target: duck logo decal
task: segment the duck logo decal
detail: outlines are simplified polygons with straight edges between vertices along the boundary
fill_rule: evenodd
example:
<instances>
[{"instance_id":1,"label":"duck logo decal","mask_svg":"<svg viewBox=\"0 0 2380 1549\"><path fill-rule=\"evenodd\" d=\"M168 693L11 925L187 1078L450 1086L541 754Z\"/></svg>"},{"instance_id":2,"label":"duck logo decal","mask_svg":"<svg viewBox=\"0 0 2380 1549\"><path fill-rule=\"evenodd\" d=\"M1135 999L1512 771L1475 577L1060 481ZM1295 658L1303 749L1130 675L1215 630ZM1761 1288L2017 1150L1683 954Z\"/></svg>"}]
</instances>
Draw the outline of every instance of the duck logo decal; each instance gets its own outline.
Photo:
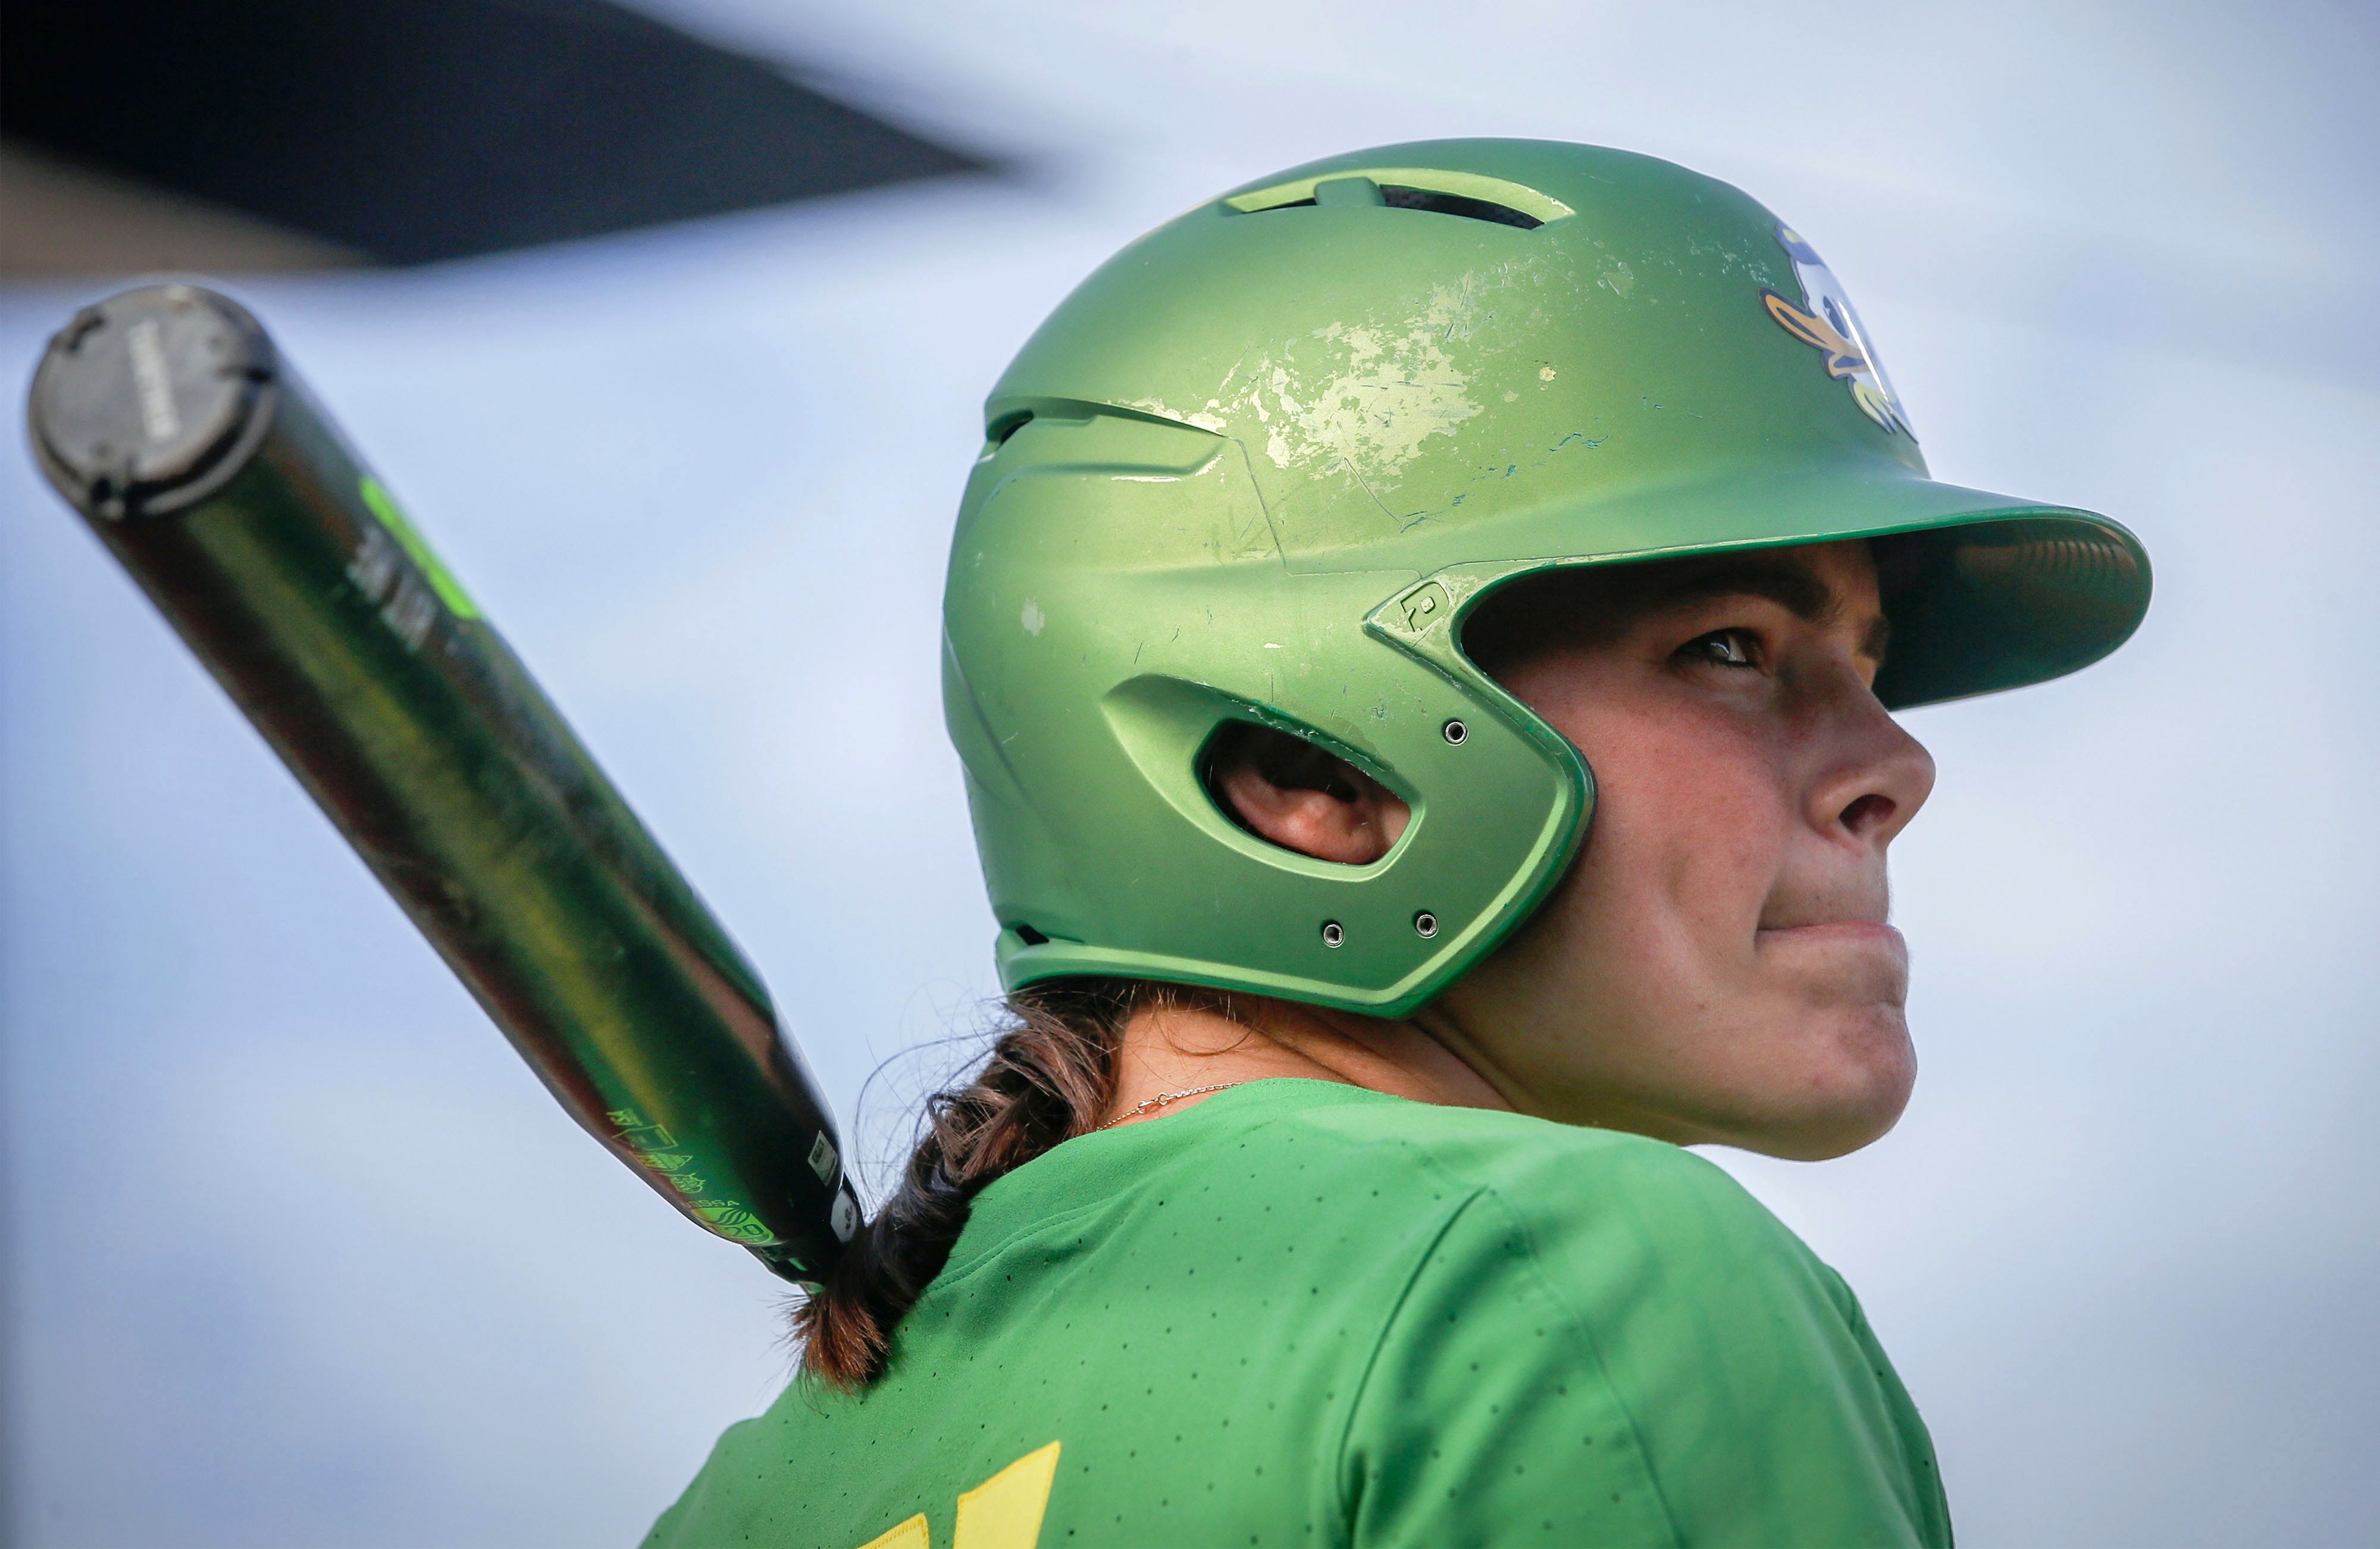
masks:
<instances>
[{"instance_id":1,"label":"duck logo decal","mask_svg":"<svg viewBox=\"0 0 2380 1549\"><path fill-rule=\"evenodd\" d=\"M1760 295L1768 312L1789 334L1821 351L1828 376L1846 383L1855 403L1864 414L1889 433L1906 434L1914 440L1900 401L1864 332L1844 289L1812 247L1791 228L1780 223L1775 236L1791 259L1803 297L1801 305L1765 287Z\"/></svg>"}]
</instances>

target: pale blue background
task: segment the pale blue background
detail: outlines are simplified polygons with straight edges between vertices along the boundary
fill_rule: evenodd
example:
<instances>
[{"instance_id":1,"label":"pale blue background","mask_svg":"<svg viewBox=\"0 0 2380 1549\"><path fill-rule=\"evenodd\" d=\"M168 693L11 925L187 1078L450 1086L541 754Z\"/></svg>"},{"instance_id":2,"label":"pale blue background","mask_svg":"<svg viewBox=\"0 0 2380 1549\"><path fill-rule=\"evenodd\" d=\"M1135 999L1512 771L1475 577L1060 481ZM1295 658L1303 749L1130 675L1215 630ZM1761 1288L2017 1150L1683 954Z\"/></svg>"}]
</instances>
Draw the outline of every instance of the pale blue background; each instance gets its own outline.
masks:
<instances>
[{"instance_id":1,"label":"pale blue background","mask_svg":"<svg viewBox=\"0 0 2380 1549\"><path fill-rule=\"evenodd\" d=\"M1822 1168L1730 1162L1857 1286L1934 1429L1964 1543L2370 1543L2380 1433L2380 1186L2374 588L2380 508L2378 30L2363 6L1323 5L1250 0L1172 7L670 0L656 9L733 44L822 67L839 90L1023 165L1007 181L927 185L436 270L242 286L753 955L846 1116L878 1060L973 1023L991 933L939 714L934 652L941 552L987 386L1031 326L1087 268L1138 232L1228 185L1323 152L1435 134L1512 133L1602 141L1670 156L1747 187L1808 234L1853 291L1939 475L2114 513L2145 536L2159 567L2155 611L2123 655L2060 685L1911 717L1943 765L1939 792L1896 852L1925 1071L1907 1121L1871 1153ZM13 436L0 450L0 1001L6 1037L7 1467L14 1535L26 1544L577 1544L633 1542L729 1421L766 1404L786 1371L774 1282L680 1221L571 1128L225 701L33 475ZM0 290L0 358L17 384L82 289Z\"/></svg>"}]
</instances>

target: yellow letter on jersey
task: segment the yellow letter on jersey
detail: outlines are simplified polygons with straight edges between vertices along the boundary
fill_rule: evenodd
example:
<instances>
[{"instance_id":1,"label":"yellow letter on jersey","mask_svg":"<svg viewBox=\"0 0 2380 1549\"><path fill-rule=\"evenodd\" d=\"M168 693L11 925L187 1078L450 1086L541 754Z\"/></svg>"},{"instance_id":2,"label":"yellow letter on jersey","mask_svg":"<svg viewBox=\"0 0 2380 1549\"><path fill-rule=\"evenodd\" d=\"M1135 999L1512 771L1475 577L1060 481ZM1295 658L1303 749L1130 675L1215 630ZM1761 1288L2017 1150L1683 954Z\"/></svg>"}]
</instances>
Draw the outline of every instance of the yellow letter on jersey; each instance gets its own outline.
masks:
<instances>
[{"instance_id":1,"label":"yellow letter on jersey","mask_svg":"<svg viewBox=\"0 0 2380 1549\"><path fill-rule=\"evenodd\" d=\"M958 1496L953 1549L1035 1549L1061 1450L1061 1443L1053 1442L1007 1467L979 1486ZM864 1545L860 1549L931 1549L928 1519L920 1512Z\"/></svg>"},{"instance_id":2,"label":"yellow letter on jersey","mask_svg":"<svg viewBox=\"0 0 2380 1549\"><path fill-rule=\"evenodd\" d=\"M1053 1442L1014 1462L979 1486L958 1496L954 1549L1035 1549L1062 1445Z\"/></svg>"},{"instance_id":3,"label":"yellow letter on jersey","mask_svg":"<svg viewBox=\"0 0 2380 1549\"><path fill-rule=\"evenodd\" d=\"M920 1512L864 1545L860 1549L930 1549L928 1518Z\"/></svg>"}]
</instances>

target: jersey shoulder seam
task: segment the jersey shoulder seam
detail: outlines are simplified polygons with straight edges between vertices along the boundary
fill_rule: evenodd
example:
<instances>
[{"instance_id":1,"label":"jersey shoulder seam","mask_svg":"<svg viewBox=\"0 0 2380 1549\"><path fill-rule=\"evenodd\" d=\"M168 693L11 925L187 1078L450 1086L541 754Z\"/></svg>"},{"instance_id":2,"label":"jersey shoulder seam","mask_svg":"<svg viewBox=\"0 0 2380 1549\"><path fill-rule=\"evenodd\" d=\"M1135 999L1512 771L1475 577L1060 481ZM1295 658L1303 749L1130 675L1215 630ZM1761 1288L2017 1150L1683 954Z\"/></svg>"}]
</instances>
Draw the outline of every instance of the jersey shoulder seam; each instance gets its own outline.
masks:
<instances>
[{"instance_id":1,"label":"jersey shoulder seam","mask_svg":"<svg viewBox=\"0 0 2380 1549\"><path fill-rule=\"evenodd\" d=\"M1427 1245L1417 1253L1380 1321L1355 1381L1351 1387L1331 1456L1333 1486L1342 1522L1347 1526L1350 1542L1357 1503L1349 1498L1347 1459L1354 1421L1387 1343L1418 1280L1463 1216L1486 1190L1474 1184L1467 1193L1460 1193ZM1426 1152L1406 1142L1406 1146L1451 1183L1457 1182L1441 1168L1436 1168Z\"/></svg>"},{"instance_id":2,"label":"jersey shoulder seam","mask_svg":"<svg viewBox=\"0 0 2380 1549\"><path fill-rule=\"evenodd\" d=\"M1333 1455L1333 1470L1342 1519L1352 1531L1355 1505L1346 1497L1347 1457L1355 1419L1391 1332L1395 1329L1416 1284L1466 1214L1486 1201L1500 1213L1524 1243L1528 1268L1550 1303L1578 1329L1598 1380L1627 1421L1633 1450L1674 1543L1683 1542L1674 1513L1663 1492L1637 1419L1609 1374L1594 1324L1563 1296L1545 1267L1525 1218L1492 1182L1483 1183L1463 1179L1427 1148L1406 1140L1401 1142L1424 1168L1443 1178L1459 1197L1425 1250L1417 1256L1380 1324L1347 1406Z\"/></svg>"},{"instance_id":3,"label":"jersey shoulder seam","mask_svg":"<svg viewBox=\"0 0 2380 1549\"><path fill-rule=\"evenodd\" d=\"M1500 1189L1490 1184L1480 1190L1484 1198L1502 1215L1524 1245L1527 1268L1551 1304L1563 1312L1578 1330L1597 1377L1617 1409L1626 1418L1633 1449L1654 1500L1658 1504L1673 1544L1685 1542L1637 1417L1619 1384L1612 1380L1605 1357L1601 1335L1595 1323L1564 1294L1556 1277L1547 1273L1529 1218L1508 1200Z\"/></svg>"}]
</instances>

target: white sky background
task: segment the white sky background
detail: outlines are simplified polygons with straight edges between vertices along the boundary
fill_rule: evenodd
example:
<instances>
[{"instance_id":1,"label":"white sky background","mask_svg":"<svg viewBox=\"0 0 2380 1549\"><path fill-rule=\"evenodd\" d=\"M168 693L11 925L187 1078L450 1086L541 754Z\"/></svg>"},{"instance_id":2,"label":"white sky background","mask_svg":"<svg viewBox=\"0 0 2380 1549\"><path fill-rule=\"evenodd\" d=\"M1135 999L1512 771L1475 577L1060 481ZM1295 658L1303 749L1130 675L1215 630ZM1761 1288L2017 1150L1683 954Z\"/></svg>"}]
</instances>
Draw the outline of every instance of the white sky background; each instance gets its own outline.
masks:
<instances>
[{"instance_id":1,"label":"white sky background","mask_svg":"<svg viewBox=\"0 0 2380 1549\"><path fill-rule=\"evenodd\" d=\"M853 95L1026 162L1010 182L929 185L438 270L241 286L758 962L846 1117L878 1060L965 1025L990 985L987 914L937 701L936 611L948 528L993 376L1047 309L1116 246L1221 188L1320 152L1444 133L1542 134L1653 152L1742 184L1807 233L1853 292L1940 477L2110 512L2146 538L2159 593L2142 635L2112 662L2055 686L1912 715L1943 781L1895 853L1925 1072L1907 1121L1868 1153L1818 1168L1726 1159L1854 1284L1934 1430L1964 1544L2369 1543L2380 1437L2380 1077L2372 596L2380 542L2380 309L2366 275L2380 235L2380 23L2349 6L978 6L671 0L653 8L730 43L827 67ZM10 1313L6 1444L15 1537L27 1544L550 1544L634 1542L730 1421L762 1408L785 1373L773 1281L693 1230L571 1127L231 708L33 474L14 438L0 452L0 929ZM18 381L83 290L0 290L0 354Z\"/></svg>"}]
</instances>

